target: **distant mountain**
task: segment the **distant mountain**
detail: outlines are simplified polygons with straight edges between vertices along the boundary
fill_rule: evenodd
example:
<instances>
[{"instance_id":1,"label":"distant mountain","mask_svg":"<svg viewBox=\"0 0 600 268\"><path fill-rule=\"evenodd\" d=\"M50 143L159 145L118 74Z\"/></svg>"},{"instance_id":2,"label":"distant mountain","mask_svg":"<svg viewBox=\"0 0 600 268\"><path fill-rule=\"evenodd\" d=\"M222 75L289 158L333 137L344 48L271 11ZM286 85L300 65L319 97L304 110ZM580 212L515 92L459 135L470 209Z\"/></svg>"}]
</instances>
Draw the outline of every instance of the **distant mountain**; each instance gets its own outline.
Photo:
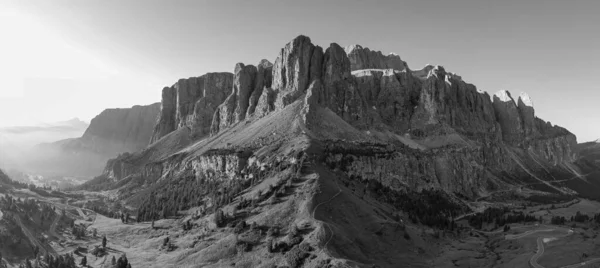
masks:
<instances>
[{"instance_id":1,"label":"distant mountain","mask_svg":"<svg viewBox=\"0 0 600 268\"><path fill-rule=\"evenodd\" d=\"M89 125L83 121L79 120L78 117L70 120L47 124L47 123L42 124L35 126L18 126L6 127L0 128L0 133L25 134L37 132L76 132L85 131Z\"/></svg>"},{"instance_id":2,"label":"distant mountain","mask_svg":"<svg viewBox=\"0 0 600 268\"><path fill-rule=\"evenodd\" d=\"M149 143L160 108L160 102L150 105L119 109L107 109L94 118L85 132L80 136L48 143L39 144L33 148L26 162L27 169L47 176L61 175L66 176L91 176L96 175L102 171L105 162L109 159L125 152L134 152L145 148ZM70 124L77 123L71 119Z\"/></svg>"},{"instance_id":3,"label":"distant mountain","mask_svg":"<svg viewBox=\"0 0 600 268\"><path fill-rule=\"evenodd\" d=\"M70 120L51 123L44 123L35 125L2 127L0 129L0 167L21 169L24 168L23 161L29 158L30 150L36 145L42 143L47 143L81 136L87 128L88 124L76 118Z\"/></svg>"}]
</instances>

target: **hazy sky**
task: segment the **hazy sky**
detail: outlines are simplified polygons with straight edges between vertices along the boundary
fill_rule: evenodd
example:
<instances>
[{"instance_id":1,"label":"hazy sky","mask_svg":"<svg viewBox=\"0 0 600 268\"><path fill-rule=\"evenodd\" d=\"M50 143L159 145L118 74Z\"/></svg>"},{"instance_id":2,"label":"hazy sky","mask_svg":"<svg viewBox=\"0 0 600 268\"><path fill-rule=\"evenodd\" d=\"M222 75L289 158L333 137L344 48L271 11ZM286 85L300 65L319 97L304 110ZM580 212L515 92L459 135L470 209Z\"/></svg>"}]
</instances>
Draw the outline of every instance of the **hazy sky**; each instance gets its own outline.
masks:
<instances>
[{"instance_id":1,"label":"hazy sky","mask_svg":"<svg viewBox=\"0 0 600 268\"><path fill-rule=\"evenodd\" d=\"M523 90L532 97L537 116L570 129L582 141L600 138L600 83L596 82L600 72L600 1L548 1L320 1L109 1L105 0L39 1L0 1L0 125L23 125L39 122L59 121L75 117L89 120L105 108L123 107L160 101L160 90L184 77L198 76L211 71L232 71L236 62L256 64L263 58L273 61L282 46L299 34L308 35L315 44L327 47L332 41L344 46L356 43L378 50L397 53L415 70L428 63L441 65L491 94L501 89L507 89L516 97Z\"/></svg>"}]
</instances>

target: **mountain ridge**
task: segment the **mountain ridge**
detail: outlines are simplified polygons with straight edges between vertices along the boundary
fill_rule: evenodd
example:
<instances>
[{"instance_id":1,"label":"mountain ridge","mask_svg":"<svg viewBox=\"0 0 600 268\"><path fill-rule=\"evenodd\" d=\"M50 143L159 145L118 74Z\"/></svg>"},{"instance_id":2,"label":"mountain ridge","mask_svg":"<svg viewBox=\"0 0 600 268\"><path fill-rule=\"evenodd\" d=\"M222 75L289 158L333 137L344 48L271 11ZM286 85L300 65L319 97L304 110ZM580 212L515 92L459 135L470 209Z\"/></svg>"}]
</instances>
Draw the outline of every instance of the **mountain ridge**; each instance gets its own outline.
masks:
<instances>
[{"instance_id":1,"label":"mountain ridge","mask_svg":"<svg viewBox=\"0 0 600 268\"><path fill-rule=\"evenodd\" d=\"M343 48L333 42L324 52L321 47L313 45L308 37L299 36L283 48L273 65L268 64L262 69L272 68L272 77L259 76L256 67L249 65L237 64L233 75L229 81L230 74L222 74L228 76L221 85L231 82L232 92L228 86L214 89L230 95L215 110L209 133L202 130L203 135L191 138L200 141L217 136L242 122L251 123L304 98L301 110L305 118L302 129L307 133L311 132L310 125L323 125L309 115L315 110L330 111L356 131L361 140L375 140L380 143L387 143L424 149L466 144L480 148L473 151L480 163L497 164L496 170L506 169L519 173L524 173L521 167L501 152L509 150L528 151L540 158L549 166L570 164L576 159L572 148L576 142L576 137L565 129L555 126L536 117L529 97L523 94L515 101L508 92L502 91L493 97L469 84L456 74L448 72L441 66L426 66L423 70L411 71L406 63L393 65L398 69L355 69L361 66L388 67L384 60L372 60L368 57L354 56L351 61ZM193 117L186 117L194 104L197 108L196 97L191 97L189 106L180 98L174 104L163 90L163 110L157 122L169 121L163 118L181 118L171 131L195 124ZM247 113L250 97L258 91L256 81L258 76L266 81L256 106L254 114ZM184 80L180 80L170 91L186 92L190 96L209 96L202 93L198 94L178 86ZM372 54L368 48L352 46L352 55ZM152 140L159 145L158 137L169 132L158 135L156 129L161 127L158 123ZM151 160L154 166L167 158ZM165 114L165 110L175 110L175 113ZM201 124L204 129L208 128L205 120ZM132 174L132 172L117 172L121 174ZM176 155L184 153L173 150Z\"/></svg>"},{"instance_id":2,"label":"mountain ridge","mask_svg":"<svg viewBox=\"0 0 600 268\"><path fill-rule=\"evenodd\" d=\"M66 139L50 143L40 144L34 148L34 154L29 157L30 166L36 167L37 171L46 174L69 176L93 176L101 172L106 161L121 153L138 151L148 146L160 107L159 102L151 105L137 105L130 108L118 108L106 109L91 120L90 124L81 137Z\"/></svg>"}]
</instances>

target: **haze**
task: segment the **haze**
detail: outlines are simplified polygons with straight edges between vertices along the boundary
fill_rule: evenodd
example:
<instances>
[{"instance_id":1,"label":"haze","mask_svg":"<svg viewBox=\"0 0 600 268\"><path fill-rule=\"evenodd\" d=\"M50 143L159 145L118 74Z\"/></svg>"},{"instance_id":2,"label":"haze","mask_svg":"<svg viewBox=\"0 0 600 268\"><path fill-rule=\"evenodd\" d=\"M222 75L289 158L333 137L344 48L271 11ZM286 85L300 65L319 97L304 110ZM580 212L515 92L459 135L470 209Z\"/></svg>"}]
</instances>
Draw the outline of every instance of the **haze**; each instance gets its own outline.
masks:
<instances>
[{"instance_id":1,"label":"haze","mask_svg":"<svg viewBox=\"0 0 600 268\"><path fill-rule=\"evenodd\" d=\"M598 122L600 91L595 79L600 69L600 37L598 33L600 1L497 1L485 4L479 1L438 1L433 5L427 1L379 1L375 2L343 1L162 1L91 1L5 1L0 4L0 31L3 35L0 44L0 126L25 125L64 120L75 117L88 121L106 108L127 107L160 101L160 92L163 86L170 86L180 78L202 75L207 72L232 71L236 62L257 64L263 57L273 61L281 47L300 33L306 35L323 47L334 41L343 46L357 43L386 53L395 52L415 70L428 63L441 65L489 93L506 88L516 97L523 90L532 97L538 116L568 129L576 134L579 142L600 138L600 126Z\"/></svg>"}]
</instances>

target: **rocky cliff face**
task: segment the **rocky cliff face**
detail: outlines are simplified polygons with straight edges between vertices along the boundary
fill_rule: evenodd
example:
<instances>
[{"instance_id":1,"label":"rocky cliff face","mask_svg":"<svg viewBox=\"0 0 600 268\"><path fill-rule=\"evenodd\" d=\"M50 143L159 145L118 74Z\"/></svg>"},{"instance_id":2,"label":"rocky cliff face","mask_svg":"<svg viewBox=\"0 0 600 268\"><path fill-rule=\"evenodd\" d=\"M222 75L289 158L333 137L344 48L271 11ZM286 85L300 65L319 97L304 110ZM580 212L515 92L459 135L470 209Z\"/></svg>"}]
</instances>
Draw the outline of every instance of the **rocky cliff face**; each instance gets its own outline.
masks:
<instances>
[{"instance_id":1,"label":"rocky cliff face","mask_svg":"<svg viewBox=\"0 0 600 268\"><path fill-rule=\"evenodd\" d=\"M401 71L409 68L405 61L400 60L402 59L398 55L391 53L385 57L380 51L372 51L368 48L364 48L359 45L352 45L347 47L346 47L345 51L351 63L351 67L352 71L356 70L371 69L391 69Z\"/></svg>"},{"instance_id":2,"label":"rocky cliff face","mask_svg":"<svg viewBox=\"0 0 600 268\"><path fill-rule=\"evenodd\" d=\"M420 135L432 135L443 134L448 128L452 128L464 135L472 137L486 137L496 133L497 120L488 94L477 90L476 87L463 81L461 78L446 72L444 68L440 66L436 66L431 68L427 77L423 83L420 91L420 95L415 113L411 120L411 126L413 133Z\"/></svg>"},{"instance_id":3,"label":"rocky cliff face","mask_svg":"<svg viewBox=\"0 0 600 268\"><path fill-rule=\"evenodd\" d=\"M272 80L271 70L273 65L267 60L263 60L258 64L258 68L252 65L245 65L241 63L236 64L233 81L233 91L217 109L213 116L211 127L211 133L214 134L218 133L220 129L224 129L253 115L255 112L261 96L265 90L271 86Z\"/></svg>"},{"instance_id":4,"label":"rocky cliff face","mask_svg":"<svg viewBox=\"0 0 600 268\"><path fill-rule=\"evenodd\" d=\"M299 36L282 48L273 65L264 59L256 66L237 63L233 74L209 74L189 81L181 79L174 87L164 89L161 116L155 129L153 142L177 128L188 127L201 134L207 133L208 125L204 115L211 115L210 131L213 136L192 150L214 150L215 134L227 131L235 125L236 131L227 135L243 151L257 148L239 141L263 140L280 141L307 130L314 140L353 139L354 143L325 149L323 162L335 168L339 168L349 176L378 181L391 188L403 187L414 190L434 188L471 197L505 183L503 177L518 178L535 176L536 168L529 170L527 163L559 168L560 164L573 162L576 137L564 129L554 126L536 117L531 99L522 93L516 103L508 91L500 91L492 97L443 67L429 65L420 70L413 71L396 55L386 55L355 45L345 50L334 42L324 49L313 44L308 37ZM196 176L238 176L240 170L249 165L246 156L240 158L239 153L223 151L223 155L205 155L168 157L142 167L130 167L119 164L113 174L118 177L128 176L141 172L147 176L163 178L193 171ZM299 114L302 123L291 123L287 136L276 131L245 133L260 130L279 120L296 120ZM265 119L270 113L276 113L280 118ZM210 87L212 93L198 92ZM554 192L564 190L549 186ZM212 99L209 106L203 99ZM244 125L235 124L246 120Z\"/></svg>"},{"instance_id":5,"label":"rocky cliff face","mask_svg":"<svg viewBox=\"0 0 600 268\"><path fill-rule=\"evenodd\" d=\"M93 147L94 151L104 154L113 154L116 152L132 152L140 150L146 147L149 143L154 125L158 115L160 105L158 103L148 106L137 106L127 109L107 109L93 119L92 120L89 127L81 138L81 142L88 144Z\"/></svg>"},{"instance_id":6,"label":"rocky cliff face","mask_svg":"<svg viewBox=\"0 0 600 268\"><path fill-rule=\"evenodd\" d=\"M161 138L177 129L185 127L190 128L192 136L203 136L209 134L213 116L216 109L232 92L233 76L231 73L208 73L199 77L195 77L187 79L181 79L171 87L164 88L162 93L161 110L159 118L151 138L151 144L157 141Z\"/></svg>"}]
</instances>

